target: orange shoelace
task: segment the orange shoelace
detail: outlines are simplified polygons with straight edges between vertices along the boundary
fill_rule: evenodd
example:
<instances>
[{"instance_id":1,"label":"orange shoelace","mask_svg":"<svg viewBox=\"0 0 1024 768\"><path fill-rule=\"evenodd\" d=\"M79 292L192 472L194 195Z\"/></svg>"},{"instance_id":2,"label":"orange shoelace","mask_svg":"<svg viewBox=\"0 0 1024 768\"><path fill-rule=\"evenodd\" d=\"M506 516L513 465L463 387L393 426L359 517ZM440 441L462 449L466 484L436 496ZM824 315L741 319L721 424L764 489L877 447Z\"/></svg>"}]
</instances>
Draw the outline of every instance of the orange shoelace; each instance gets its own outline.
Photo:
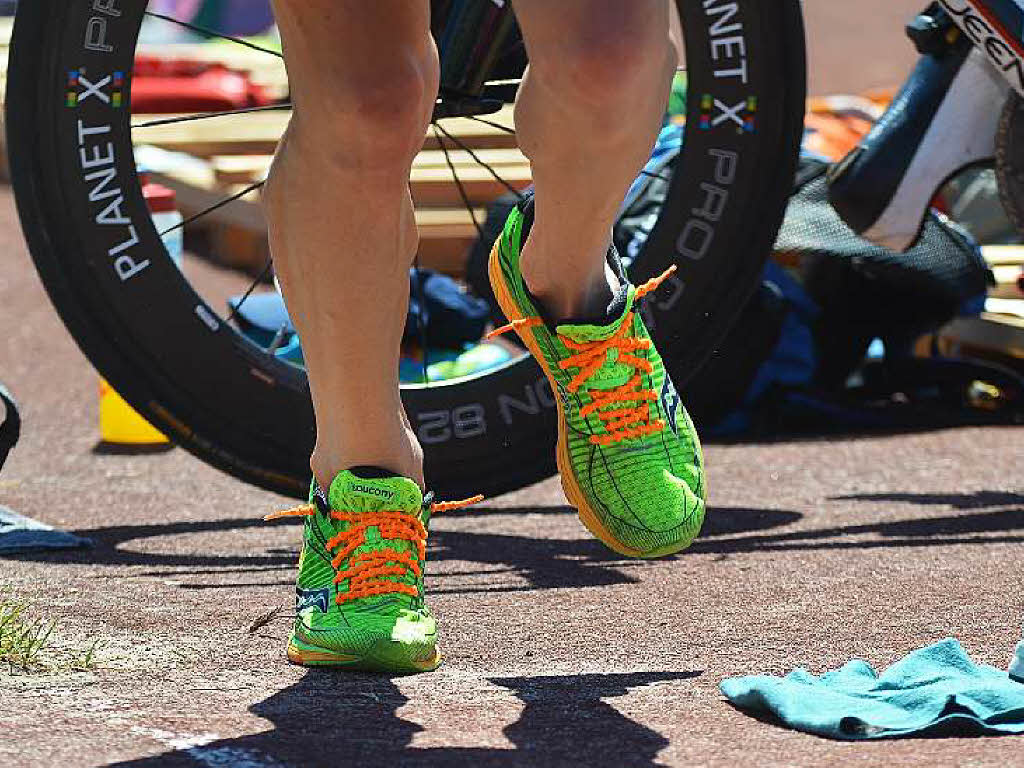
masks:
<instances>
[{"instance_id":1,"label":"orange shoelace","mask_svg":"<svg viewBox=\"0 0 1024 768\"><path fill-rule=\"evenodd\" d=\"M575 353L558 363L561 369L577 368L578 372L572 377L566 389L575 394L607 362L607 352L613 349L618 351L617 363L633 367L637 373L622 385L609 390L587 389L592 401L580 408L580 417L596 412L608 434L590 436L590 443L605 446L628 439L634 439L661 431L666 426L662 419L651 420L649 401L655 401L658 396L653 390L642 388L642 373L652 373L654 367L648 360L632 353L652 349L652 341L628 336L632 330L634 311L630 310L615 333L604 341L578 342L561 334L557 335L567 349ZM515 321L491 332L486 339L508 332L545 325L539 316ZM634 302L657 289L677 268L673 265L662 274L637 287ZM620 403L624 406L605 410L608 406Z\"/></svg>"},{"instance_id":2,"label":"orange shoelace","mask_svg":"<svg viewBox=\"0 0 1024 768\"><path fill-rule=\"evenodd\" d=\"M428 532L419 518L412 514L395 510L381 510L356 514L333 510L329 513L331 519L346 523L349 527L326 542L326 548L330 551L337 550L331 563L336 572L334 584L349 579L348 592L337 593L336 602L340 605L347 601L383 594L400 593L416 597L419 590L414 586L385 578L407 576L411 571L417 578L422 576L421 562L425 559ZM367 531L372 527L376 527L381 538L406 541L413 545L418 556L389 547L381 550L363 552L353 557L346 568L342 569L342 565L356 549L365 544ZM303 517L314 516L320 512L316 504L310 503L264 516L266 521L290 517ZM432 514L463 508L482 501L483 495L461 501L433 503L430 508Z\"/></svg>"}]
</instances>

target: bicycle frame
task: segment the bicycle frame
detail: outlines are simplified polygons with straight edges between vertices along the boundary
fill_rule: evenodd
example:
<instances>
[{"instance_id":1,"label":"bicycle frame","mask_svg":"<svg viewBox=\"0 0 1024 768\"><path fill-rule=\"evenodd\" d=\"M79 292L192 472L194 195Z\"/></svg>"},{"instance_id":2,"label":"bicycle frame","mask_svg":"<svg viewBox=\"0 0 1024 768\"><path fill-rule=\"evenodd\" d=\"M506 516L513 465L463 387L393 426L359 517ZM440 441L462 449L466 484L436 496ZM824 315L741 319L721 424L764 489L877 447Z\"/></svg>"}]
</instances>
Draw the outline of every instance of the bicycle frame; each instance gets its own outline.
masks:
<instances>
[{"instance_id":1,"label":"bicycle frame","mask_svg":"<svg viewBox=\"0 0 1024 768\"><path fill-rule=\"evenodd\" d=\"M970 165L1008 162L1021 154L1021 147L1012 145L1003 126L1007 107L1024 94L1024 0L936 0L907 26L907 31L921 55L913 72L869 135L829 173L829 200L849 228L878 245L902 252L917 241L930 201L943 182Z\"/></svg>"},{"instance_id":2,"label":"bicycle frame","mask_svg":"<svg viewBox=\"0 0 1024 768\"><path fill-rule=\"evenodd\" d=\"M1018 0L938 0L940 4L950 17L975 45L1004 76L1017 93L1024 97L1024 8Z\"/></svg>"}]
</instances>

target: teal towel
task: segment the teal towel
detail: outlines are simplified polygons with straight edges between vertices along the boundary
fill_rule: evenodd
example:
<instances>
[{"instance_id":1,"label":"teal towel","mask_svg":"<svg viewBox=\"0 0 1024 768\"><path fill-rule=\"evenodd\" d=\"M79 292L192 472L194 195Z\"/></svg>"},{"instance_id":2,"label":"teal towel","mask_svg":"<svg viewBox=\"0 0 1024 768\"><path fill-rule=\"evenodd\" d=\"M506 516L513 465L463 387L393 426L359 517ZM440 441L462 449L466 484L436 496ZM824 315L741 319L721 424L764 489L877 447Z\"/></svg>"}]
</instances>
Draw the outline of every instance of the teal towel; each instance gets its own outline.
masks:
<instances>
[{"instance_id":1,"label":"teal towel","mask_svg":"<svg viewBox=\"0 0 1024 768\"><path fill-rule=\"evenodd\" d=\"M791 728L831 738L852 740L907 736L1006 734L1024 733L1024 684L1012 681L1005 670L973 663L957 640L948 639L914 652L879 674L867 663L857 659L818 678L800 667L785 677L751 676L725 679L719 688L734 706L756 713L772 715Z\"/></svg>"}]
</instances>

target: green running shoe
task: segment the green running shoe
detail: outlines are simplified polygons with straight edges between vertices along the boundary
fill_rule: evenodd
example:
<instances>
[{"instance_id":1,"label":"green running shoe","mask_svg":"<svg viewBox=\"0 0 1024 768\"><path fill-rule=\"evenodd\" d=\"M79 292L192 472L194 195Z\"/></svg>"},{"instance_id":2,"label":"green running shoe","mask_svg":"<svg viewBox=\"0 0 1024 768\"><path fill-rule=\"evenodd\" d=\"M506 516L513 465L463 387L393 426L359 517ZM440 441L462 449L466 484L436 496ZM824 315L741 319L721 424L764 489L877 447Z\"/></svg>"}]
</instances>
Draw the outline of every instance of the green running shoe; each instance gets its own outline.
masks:
<instances>
[{"instance_id":1,"label":"green running shoe","mask_svg":"<svg viewBox=\"0 0 1024 768\"><path fill-rule=\"evenodd\" d=\"M570 321L556 325L547 322L523 283L519 259L532 222L532 199L514 208L489 258L489 276L494 293L510 325L493 333L515 330L539 363L561 404L556 458L567 498L577 509L584 525L611 549L628 556L650 558L674 553L687 547L698 534L704 518L706 497L701 447L694 427L636 310L637 302L661 283L671 271L639 288L631 286L613 247L608 260L622 287L600 323Z\"/></svg>"},{"instance_id":2,"label":"green running shoe","mask_svg":"<svg viewBox=\"0 0 1024 768\"><path fill-rule=\"evenodd\" d=\"M423 580L428 525L432 513L474 503L477 499L449 504L433 504L431 493L425 499L416 482L370 466L341 471L334 479L327 494L314 482L309 504L268 516L266 520L297 516L306 517L296 590L296 619L287 650L289 661L304 666L338 666L357 670L396 673L430 671L440 664L436 623L424 601Z\"/></svg>"}]
</instances>

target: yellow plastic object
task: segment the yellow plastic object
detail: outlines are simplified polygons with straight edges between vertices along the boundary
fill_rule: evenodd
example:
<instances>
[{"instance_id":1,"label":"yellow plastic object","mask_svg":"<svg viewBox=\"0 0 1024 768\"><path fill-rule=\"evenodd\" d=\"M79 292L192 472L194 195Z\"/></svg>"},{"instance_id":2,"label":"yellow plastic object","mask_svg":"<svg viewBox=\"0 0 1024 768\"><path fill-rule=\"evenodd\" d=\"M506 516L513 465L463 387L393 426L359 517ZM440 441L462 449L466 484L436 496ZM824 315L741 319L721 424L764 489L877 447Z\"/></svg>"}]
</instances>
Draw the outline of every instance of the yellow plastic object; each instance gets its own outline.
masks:
<instances>
[{"instance_id":1,"label":"yellow plastic object","mask_svg":"<svg viewBox=\"0 0 1024 768\"><path fill-rule=\"evenodd\" d=\"M137 413L105 380L100 379L100 428L101 438L105 443L137 445L153 445L170 443L168 438Z\"/></svg>"}]
</instances>

